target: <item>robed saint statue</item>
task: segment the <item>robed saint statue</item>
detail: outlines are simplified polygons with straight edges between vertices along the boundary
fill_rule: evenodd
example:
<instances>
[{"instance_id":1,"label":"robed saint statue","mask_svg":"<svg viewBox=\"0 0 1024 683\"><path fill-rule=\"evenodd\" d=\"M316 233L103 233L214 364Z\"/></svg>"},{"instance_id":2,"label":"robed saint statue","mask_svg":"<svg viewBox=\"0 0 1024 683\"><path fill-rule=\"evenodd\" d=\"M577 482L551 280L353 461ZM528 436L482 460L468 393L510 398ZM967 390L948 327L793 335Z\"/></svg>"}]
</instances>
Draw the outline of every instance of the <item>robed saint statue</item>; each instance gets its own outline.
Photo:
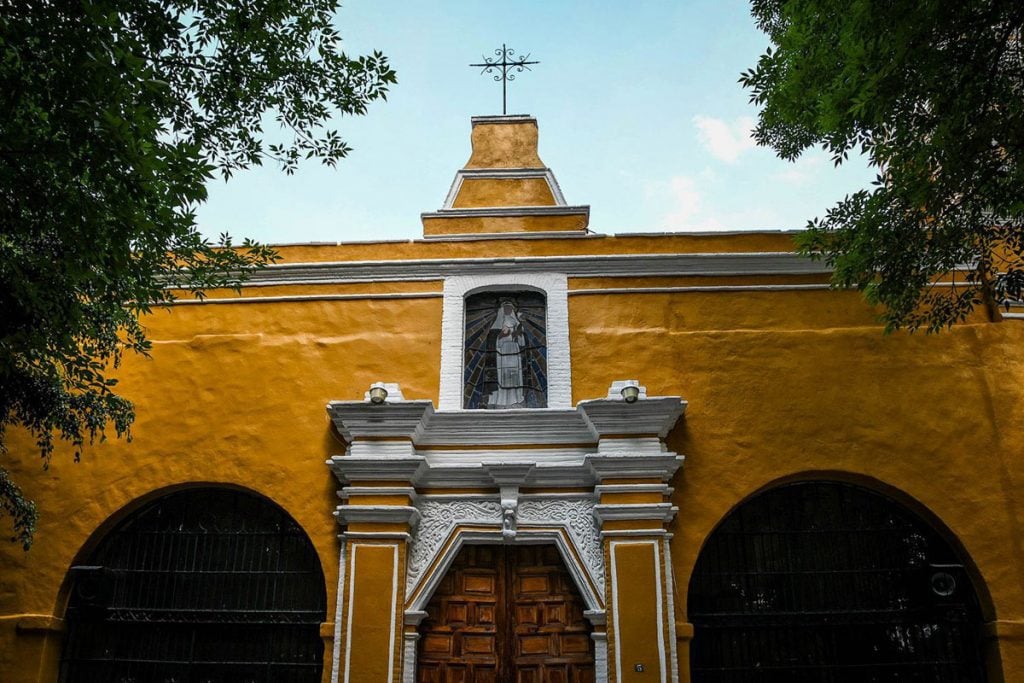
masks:
<instances>
[{"instance_id":1,"label":"robed saint statue","mask_svg":"<svg viewBox=\"0 0 1024 683\"><path fill-rule=\"evenodd\" d=\"M501 299L494 320L488 332L487 343L489 354L494 360L494 376L497 386L488 396L487 407L493 409L525 407L524 385L522 355L526 342L522 324L515 302L510 299Z\"/></svg>"}]
</instances>

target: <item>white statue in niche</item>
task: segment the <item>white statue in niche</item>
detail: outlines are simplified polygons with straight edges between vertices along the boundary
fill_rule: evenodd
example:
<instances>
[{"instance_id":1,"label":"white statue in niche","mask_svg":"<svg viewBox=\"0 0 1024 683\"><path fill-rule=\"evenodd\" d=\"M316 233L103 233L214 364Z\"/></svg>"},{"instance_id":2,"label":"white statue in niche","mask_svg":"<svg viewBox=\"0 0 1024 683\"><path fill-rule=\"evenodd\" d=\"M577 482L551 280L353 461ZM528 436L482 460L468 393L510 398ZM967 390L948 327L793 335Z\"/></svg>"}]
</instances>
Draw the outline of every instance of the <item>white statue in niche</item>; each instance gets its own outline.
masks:
<instances>
[{"instance_id":1,"label":"white statue in niche","mask_svg":"<svg viewBox=\"0 0 1024 683\"><path fill-rule=\"evenodd\" d=\"M490 393L487 408L506 408L523 407L525 398L523 386L522 351L526 343L522 325L515 302L511 299L506 298L500 300L496 316L490 328L489 338L494 336L495 365L498 388Z\"/></svg>"}]
</instances>

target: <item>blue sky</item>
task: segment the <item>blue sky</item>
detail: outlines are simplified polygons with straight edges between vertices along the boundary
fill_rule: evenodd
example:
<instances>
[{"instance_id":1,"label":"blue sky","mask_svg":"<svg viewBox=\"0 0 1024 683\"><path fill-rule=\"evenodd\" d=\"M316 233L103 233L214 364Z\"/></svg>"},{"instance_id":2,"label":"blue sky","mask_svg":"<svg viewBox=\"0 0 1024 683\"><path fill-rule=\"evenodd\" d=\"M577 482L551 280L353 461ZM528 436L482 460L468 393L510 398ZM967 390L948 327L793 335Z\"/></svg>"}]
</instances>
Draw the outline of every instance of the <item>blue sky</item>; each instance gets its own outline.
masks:
<instances>
[{"instance_id":1,"label":"blue sky","mask_svg":"<svg viewBox=\"0 0 1024 683\"><path fill-rule=\"evenodd\" d=\"M518 0L514 2L348 0L336 17L346 51L353 55L379 49L389 56L399 80L386 101L373 104L366 116L339 118L337 126L354 151L333 170L309 161L290 177L269 165L209 183L209 200L197 213L201 230L211 237L223 232L273 243L421 238L420 213L439 209L456 170L469 158L470 116L501 113L501 86L469 66L503 43L541 63L509 85L509 114L533 114L539 121L541 157L556 175L568 203L591 205L591 229L600 233L774 229L799 229L846 194L866 186L875 174L858 158L836 169L825 154L812 150L794 164L777 159L771 150L755 147L748 134L757 112L736 80L742 71L754 65L768 43L756 27L743 0L604 2Z\"/></svg>"}]
</instances>

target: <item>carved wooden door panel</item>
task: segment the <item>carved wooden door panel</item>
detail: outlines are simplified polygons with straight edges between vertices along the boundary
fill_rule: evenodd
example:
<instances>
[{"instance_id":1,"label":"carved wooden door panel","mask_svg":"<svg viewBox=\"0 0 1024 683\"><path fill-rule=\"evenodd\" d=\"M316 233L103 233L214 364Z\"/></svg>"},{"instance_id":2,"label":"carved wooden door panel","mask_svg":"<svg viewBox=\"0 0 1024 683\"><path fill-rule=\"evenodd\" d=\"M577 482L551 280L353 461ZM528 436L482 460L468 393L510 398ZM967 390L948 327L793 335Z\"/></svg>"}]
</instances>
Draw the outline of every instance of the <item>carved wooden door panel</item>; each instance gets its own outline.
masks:
<instances>
[{"instance_id":1,"label":"carved wooden door panel","mask_svg":"<svg viewBox=\"0 0 1024 683\"><path fill-rule=\"evenodd\" d=\"M589 624L583 616L584 605L556 547L552 545L525 545L508 547L510 623L512 674L509 680L513 683L594 683L594 656Z\"/></svg>"},{"instance_id":2,"label":"carved wooden door panel","mask_svg":"<svg viewBox=\"0 0 1024 683\"><path fill-rule=\"evenodd\" d=\"M462 549L434 594L426 610L428 614L421 627L417 673L417 683L496 683L500 680L499 609L504 594L506 560L503 546L470 546Z\"/></svg>"},{"instance_id":3,"label":"carved wooden door panel","mask_svg":"<svg viewBox=\"0 0 1024 683\"><path fill-rule=\"evenodd\" d=\"M554 545L533 546L465 546L455 560L426 609L428 615L422 624L416 679L419 683L594 683L594 657L589 625L583 617L583 602Z\"/></svg>"}]
</instances>

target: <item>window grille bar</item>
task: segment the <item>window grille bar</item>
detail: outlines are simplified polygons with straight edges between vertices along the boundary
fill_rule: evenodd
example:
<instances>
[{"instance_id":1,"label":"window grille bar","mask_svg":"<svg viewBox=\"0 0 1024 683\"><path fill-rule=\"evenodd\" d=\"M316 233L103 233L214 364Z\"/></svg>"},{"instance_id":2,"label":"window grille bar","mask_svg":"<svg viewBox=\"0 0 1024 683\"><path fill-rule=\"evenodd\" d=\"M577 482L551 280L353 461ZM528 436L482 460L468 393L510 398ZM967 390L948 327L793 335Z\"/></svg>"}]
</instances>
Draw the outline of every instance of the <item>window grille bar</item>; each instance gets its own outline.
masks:
<instances>
[{"instance_id":1,"label":"window grille bar","mask_svg":"<svg viewBox=\"0 0 1024 683\"><path fill-rule=\"evenodd\" d=\"M198 489L173 493L148 505L123 523L100 544L87 566L76 567L67 615L69 629L61 664L61 683L155 681L163 683L191 681L217 683L222 681L319 683L324 649L318 629L326 614L326 596L318 557L305 533L286 514L267 500L238 490Z\"/></svg>"},{"instance_id":2,"label":"window grille bar","mask_svg":"<svg viewBox=\"0 0 1024 683\"><path fill-rule=\"evenodd\" d=\"M938 533L896 502L862 488L837 482L803 482L775 488L748 501L729 515L707 541L692 575L688 600L690 620L695 628L690 655L693 683L903 683L907 681L954 683L982 683L986 680L981 655L981 617L976 595L959 556Z\"/></svg>"}]
</instances>

